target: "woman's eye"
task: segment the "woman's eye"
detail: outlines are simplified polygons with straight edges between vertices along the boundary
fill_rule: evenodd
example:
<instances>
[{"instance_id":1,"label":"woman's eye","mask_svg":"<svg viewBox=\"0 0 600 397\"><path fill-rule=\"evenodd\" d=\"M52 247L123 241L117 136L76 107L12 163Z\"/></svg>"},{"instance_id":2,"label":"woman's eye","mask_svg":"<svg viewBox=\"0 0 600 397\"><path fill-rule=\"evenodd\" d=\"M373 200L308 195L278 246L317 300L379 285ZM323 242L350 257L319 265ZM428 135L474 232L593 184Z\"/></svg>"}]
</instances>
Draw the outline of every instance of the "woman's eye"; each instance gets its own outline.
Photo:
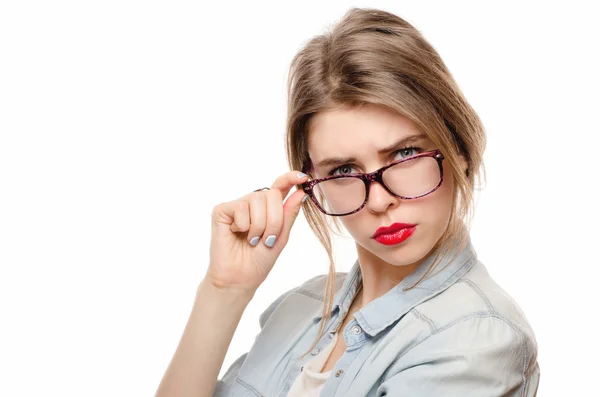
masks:
<instances>
[{"instance_id":1,"label":"woman's eye","mask_svg":"<svg viewBox=\"0 0 600 397\"><path fill-rule=\"evenodd\" d=\"M330 172L330 175L339 175L348 174L352 173L353 167L349 165L344 165L335 169Z\"/></svg>"},{"instance_id":2,"label":"woman's eye","mask_svg":"<svg viewBox=\"0 0 600 397\"><path fill-rule=\"evenodd\" d=\"M402 154L401 155L403 156L400 158L404 158L413 156L419 153L421 149L416 147L408 147L410 148L405 148L398 150L396 155Z\"/></svg>"}]
</instances>

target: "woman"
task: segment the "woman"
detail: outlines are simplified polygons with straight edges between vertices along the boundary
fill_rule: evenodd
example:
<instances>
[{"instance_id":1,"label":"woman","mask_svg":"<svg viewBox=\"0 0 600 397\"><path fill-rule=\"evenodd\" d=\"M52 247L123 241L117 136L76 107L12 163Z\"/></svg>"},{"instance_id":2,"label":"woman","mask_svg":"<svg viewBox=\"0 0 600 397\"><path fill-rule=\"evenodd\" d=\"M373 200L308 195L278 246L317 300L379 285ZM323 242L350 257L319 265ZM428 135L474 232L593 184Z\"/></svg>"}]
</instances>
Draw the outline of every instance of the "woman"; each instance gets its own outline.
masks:
<instances>
[{"instance_id":1,"label":"woman","mask_svg":"<svg viewBox=\"0 0 600 397\"><path fill-rule=\"evenodd\" d=\"M214 207L209 268L197 291L194 307L182 339L157 392L157 396L462 396L535 396L540 374L535 336L517 304L494 282L478 259L468 236L475 186L481 168L486 139L481 121L466 100L437 53L413 26L395 15L372 9L351 9L330 33L311 39L293 60L290 74L287 149L290 169L270 186ZM329 274L317 276L282 294L260 316L261 331L249 352L236 359L221 380L217 380L224 356L246 305L271 270L285 245L300 208L330 256ZM357 259L349 273L335 273L329 232L344 227L356 241ZM298 189L285 199L294 185Z\"/></svg>"}]
</instances>

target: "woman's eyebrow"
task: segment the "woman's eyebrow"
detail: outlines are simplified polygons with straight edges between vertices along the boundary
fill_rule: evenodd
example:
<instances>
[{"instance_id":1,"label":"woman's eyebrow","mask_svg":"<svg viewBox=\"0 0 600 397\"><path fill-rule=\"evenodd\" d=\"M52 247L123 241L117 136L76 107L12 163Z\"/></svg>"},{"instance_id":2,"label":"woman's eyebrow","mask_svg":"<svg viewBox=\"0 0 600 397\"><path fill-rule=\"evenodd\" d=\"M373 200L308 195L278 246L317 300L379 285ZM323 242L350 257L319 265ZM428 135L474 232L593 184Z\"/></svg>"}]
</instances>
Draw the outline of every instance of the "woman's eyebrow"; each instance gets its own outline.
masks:
<instances>
[{"instance_id":1,"label":"woman's eyebrow","mask_svg":"<svg viewBox=\"0 0 600 397\"><path fill-rule=\"evenodd\" d=\"M394 143L393 144L378 150L378 154L386 154L392 152L401 148L408 144L416 142L427 138L426 134L420 133L405 137ZM357 161L357 157L330 157L332 158L327 158L321 161L316 164L317 167L327 167L341 165L349 163L353 163Z\"/></svg>"}]
</instances>

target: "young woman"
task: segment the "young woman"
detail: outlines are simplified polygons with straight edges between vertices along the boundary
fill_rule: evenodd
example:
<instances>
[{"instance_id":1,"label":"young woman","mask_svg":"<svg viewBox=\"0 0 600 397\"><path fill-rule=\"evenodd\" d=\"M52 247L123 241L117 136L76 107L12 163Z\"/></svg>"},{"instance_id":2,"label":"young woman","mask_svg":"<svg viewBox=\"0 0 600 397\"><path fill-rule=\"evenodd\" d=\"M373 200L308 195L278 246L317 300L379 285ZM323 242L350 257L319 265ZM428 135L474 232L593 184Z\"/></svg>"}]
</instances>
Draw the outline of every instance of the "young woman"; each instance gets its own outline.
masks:
<instances>
[{"instance_id":1,"label":"young woman","mask_svg":"<svg viewBox=\"0 0 600 397\"><path fill-rule=\"evenodd\" d=\"M540 376L535 335L517 304L494 282L477 256L469 237L476 179L480 179L485 139L483 124L462 94L439 55L414 27L394 14L372 9L351 9L328 34L312 38L293 60L290 74L287 150L291 171L281 175L271 186L214 207L209 268L197 291L194 307L179 346L159 387L157 396L457 396L535 396ZM329 274L317 276L282 294L260 316L261 331L250 350L235 361L220 380L216 379L243 311L273 267L288 240L291 228L301 208L330 256ZM348 273L335 273L330 234L343 226L356 241L357 261Z\"/></svg>"}]
</instances>

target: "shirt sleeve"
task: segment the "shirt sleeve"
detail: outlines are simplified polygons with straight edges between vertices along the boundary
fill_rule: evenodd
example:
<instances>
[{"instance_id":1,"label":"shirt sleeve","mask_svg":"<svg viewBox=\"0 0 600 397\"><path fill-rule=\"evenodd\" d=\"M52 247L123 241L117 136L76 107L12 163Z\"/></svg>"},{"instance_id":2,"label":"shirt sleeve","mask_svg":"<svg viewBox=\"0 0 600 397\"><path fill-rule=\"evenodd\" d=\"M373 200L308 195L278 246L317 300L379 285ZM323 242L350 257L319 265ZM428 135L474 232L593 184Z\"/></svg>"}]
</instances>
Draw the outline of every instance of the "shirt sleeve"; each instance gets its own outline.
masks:
<instances>
[{"instance_id":1,"label":"shirt sleeve","mask_svg":"<svg viewBox=\"0 0 600 397\"><path fill-rule=\"evenodd\" d=\"M533 334L517 327L501 317L491 315L481 314L464 318L446 327L434 330L430 335L399 357L383 376L383 381L378 388L375 396L408 396L425 397L434 396L457 397L532 397L536 395L539 381L540 371L537 361L537 345Z\"/></svg>"},{"instance_id":2,"label":"shirt sleeve","mask_svg":"<svg viewBox=\"0 0 600 397\"><path fill-rule=\"evenodd\" d=\"M229 395L229 391L233 385L238 375L240 369L244 363L248 353L246 352L237 358L231 365L220 380L217 380L212 397L224 397ZM299 288L297 287L283 293L264 310L259 317L259 322L261 330L262 330L272 314L284 298Z\"/></svg>"}]
</instances>

